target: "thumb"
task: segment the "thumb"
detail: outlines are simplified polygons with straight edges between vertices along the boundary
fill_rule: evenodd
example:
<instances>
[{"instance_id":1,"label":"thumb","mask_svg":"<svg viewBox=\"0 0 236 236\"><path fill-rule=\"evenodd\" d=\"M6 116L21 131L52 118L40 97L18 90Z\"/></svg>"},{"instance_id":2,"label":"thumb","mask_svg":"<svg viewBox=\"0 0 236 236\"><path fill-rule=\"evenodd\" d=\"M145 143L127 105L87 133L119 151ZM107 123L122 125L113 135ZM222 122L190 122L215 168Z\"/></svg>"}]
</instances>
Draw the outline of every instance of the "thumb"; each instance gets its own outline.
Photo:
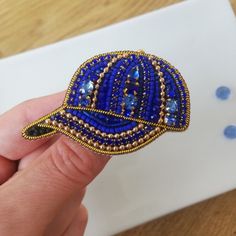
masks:
<instances>
[{"instance_id":1,"label":"thumb","mask_svg":"<svg viewBox=\"0 0 236 236\"><path fill-rule=\"evenodd\" d=\"M19 225L25 225L25 221L28 219L33 229L46 226L50 220L52 220L64 202L68 200L71 196L77 192L83 195L84 189L99 173L104 167L107 162L110 158L100 154L96 154L84 148L77 143L63 136L62 136L49 148L27 168L20 172L3 186L0 193L0 203L7 212L11 212L13 214L12 218L16 218Z\"/></svg>"}]
</instances>

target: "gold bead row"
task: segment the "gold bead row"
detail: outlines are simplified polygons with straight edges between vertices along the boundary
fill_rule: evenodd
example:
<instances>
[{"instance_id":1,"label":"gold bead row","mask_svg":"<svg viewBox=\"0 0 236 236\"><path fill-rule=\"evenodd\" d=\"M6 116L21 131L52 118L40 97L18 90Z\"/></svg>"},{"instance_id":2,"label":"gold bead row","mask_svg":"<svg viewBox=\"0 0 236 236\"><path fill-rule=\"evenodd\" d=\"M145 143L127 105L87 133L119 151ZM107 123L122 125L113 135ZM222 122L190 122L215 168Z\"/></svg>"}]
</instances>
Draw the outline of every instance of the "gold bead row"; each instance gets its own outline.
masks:
<instances>
[{"instance_id":1,"label":"gold bead row","mask_svg":"<svg viewBox=\"0 0 236 236\"><path fill-rule=\"evenodd\" d=\"M156 134L160 132L161 129L158 127L155 128L155 129L151 131L142 138L139 138L136 142L135 140L132 144L120 145L118 148L118 150L122 151L128 149L130 149L136 147L141 144L147 141L152 137L156 135Z\"/></svg>"},{"instance_id":2,"label":"gold bead row","mask_svg":"<svg viewBox=\"0 0 236 236\"><path fill-rule=\"evenodd\" d=\"M137 132L139 130L144 128L144 124L143 123L139 123L138 126L137 126L130 130L128 130L124 132L114 134L110 133L101 132L100 130L95 128L94 126L90 125L82 120L83 119L78 119L78 117L70 115L72 114L70 113L66 113L65 110L61 110L60 113L61 115L67 117L65 118L71 119L74 121L78 122L79 124L84 126L84 128L89 129L92 133L93 131L96 135L100 135L102 137L114 138L116 139L120 138L124 138L124 137L132 135L132 134ZM50 124L52 120L48 119L46 121L47 124ZM66 126L64 127L63 125L64 129Z\"/></svg>"},{"instance_id":3,"label":"gold bead row","mask_svg":"<svg viewBox=\"0 0 236 236\"><path fill-rule=\"evenodd\" d=\"M143 109L145 107L144 103L145 105L144 98L143 100L142 98L140 107ZM146 88L147 87L143 86L143 97L145 92L146 95ZM146 73L144 69L143 71L143 72L144 77L143 75L144 79L146 77ZM140 111L139 116L139 118L142 118L141 113ZM141 62L142 67L144 67L143 63Z\"/></svg>"},{"instance_id":4,"label":"gold bead row","mask_svg":"<svg viewBox=\"0 0 236 236\"><path fill-rule=\"evenodd\" d=\"M49 119L48 119L44 122L47 124L49 124L64 130L68 132L73 136L82 140L83 141L88 143L89 145L101 150L112 151L122 151L128 149L134 148L148 140L152 137L159 133L161 129L158 127L151 131L142 138L140 138L136 141L135 141L131 144L129 143L125 145L115 146L100 144L98 143L100 142L95 142L91 139L89 139L85 136L81 135L81 133L69 128L68 126L64 126L62 123L58 123L56 120L52 121Z\"/></svg>"},{"instance_id":5,"label":"gold bead row","mask_svg":"<svg viewBox=\"0 0 236 236\"><path fill-rule=\"evenodd\" d=\"M86 139L86 136L82 136L81 133L76 131L77 130L72 129L68 126L64 126L62 123L58 123L58 122L54 120L54 121L49 120L51 119L46 119L45 122L45 124L51 125L59 128L64 130L68 132L72 135L76 137L81 139L82 141L86 141L87 137Z\"/></svg>"},{"instance_id":6,"label":"gold bead row","mask_svg":"<svg viewBox=\"0 0 236 236\"><path fill-rule=\"evenodd\" d=\"M152 61L152 64L157 72L159 77L160 85L161 93L160 91L161 99L161 104L160 108L159 117L158 123L163 123L164 119L165 111L164 113L165 107L165 100L166 102L165 95L165 81L163 76L163 72L161 72L161 68L157 61L153 59L153 57L148 58Z\"/></svg>"},{"instance_id":7,"label":"gold bead row","mask_svg":"<svg viewBox=\"0 0 236 236\"><path fill-rule=\"evenodd\" d=\"M120 54L116 57L113 57L111 61L110 62L109 61L107 65L99 75L99 79L96 82L95 89L93 95L92 101L91 108L95 108L97 99L98 91L99 88L103 78L104 78L105 74L106 73L107 73L112 65L118 61L116 60L123 58L121 57L126 57L129 55L126 53L122 53L124 54Z\"/></svg>"},{"instance_id":8,"label":"gold bead row","mask_svg":"<svg viewBox=\"0 0 236 236\"><path fill-rule=\"evenodd\" d=\"M80 139L85 142L87 142L87 143L95 148L108 151L120 151L133 148L136 147L141 144L148 140L152 137L159 133L161 129L158 127L151 131L142 138L140 138L136 141L135 141L131 144L122 145L118 146L115 146L100 144L98 142L94 142L92 139L88 139L87 137L82 135L81 132L77 132L76 130L72 129L71 129L67 126L65 126L61 123L56 122L58 121L51 121L50 119L46 119L44 123L52 125L61 129L63 129L67 132L68 132L73 136ZM141 129L141 126L142 126L143 129L142 123L141 125L139 123ZM139 127L134 127L137 128Z\"/></svg>"}]
</instances>

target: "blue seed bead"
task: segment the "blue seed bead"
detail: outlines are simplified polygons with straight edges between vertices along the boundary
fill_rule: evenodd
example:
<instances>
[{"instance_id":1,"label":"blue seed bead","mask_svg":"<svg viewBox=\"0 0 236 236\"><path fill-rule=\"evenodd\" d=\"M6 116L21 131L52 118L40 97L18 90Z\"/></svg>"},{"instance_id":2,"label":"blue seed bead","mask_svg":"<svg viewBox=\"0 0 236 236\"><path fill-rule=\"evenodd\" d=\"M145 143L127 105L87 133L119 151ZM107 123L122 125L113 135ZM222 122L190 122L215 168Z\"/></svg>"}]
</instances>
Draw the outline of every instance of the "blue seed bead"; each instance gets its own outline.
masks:
<instances>
[{"instance_id":1,"label":"blue seed bead","mask_svg":"<svg viewBox=\"0 0 236 236\"><path fill-rule=\"evenodd\" d=\"M126 110L128 111L125 111L124 115L128 117L131 115L131 111L130 110Z\"/></svg>"},{"instance_id":2,"label":"blue seed bead","mask_svg":"<svg viewBox=\"0 0 236 236\"><path fill-rule=\"evenodd\" d=\"M221 86L217 88L216 93L216 97L221 100L227 100L229 97L231 93L231 91L228 87L224 86Z\"/></svg>"},{"instance_id":3,"label":"blue seed bead","mask_svg":"<svg viewBox=\"0 0 236 236\"><path fill-rule=\"evenodd\" d=\"M80 101L79 102L80 105L83 106L88 106L90 103L90 99L85 98L87 97L82 97Z\"/></svg>"},{"instance_id":4,"label":"blue seed bead","mask_svg":"<svg viewBox=\"0 0 236 236\"><path fill-rule=\"evenodd\" d=\"M75 117L77 112L76 111L76 110L73 110L72 113Z\"/></svg>"},{"instance_id":5,"label":"blue seed bead","mask_svg":"<svg viewBox=\"0 0 236 236\"><path fill-rule=\"evenodd\" d=\"M81 72L81 75L83 75L86 71L85 67L84 69L83 67L80 72Z\"/></svg>"},{"instance_id":6,"label":"blue seed bead","mask_svg":"<svg viewBox=\"0 0 236 236\"><path fill-rule=\"evenodd\" d=\"M94 120L91 120L90 118L89 123L90 125L94 126Z\"/></svg>"},{"instance_id":7,"label":"blue seed bead","mask_svg":"<svg viewBox=\"0 0 236 236\"><path fill-rule=\"evenodd\" d=\"M236 125L231 125L227 126L224 130L224 134L226 138L231 139L236 139Z\"/></svg>"},{"instance_id":8,"label":"blue seed bead","mask_svg":"<svg viewBox=\"0 0 236 236\"><path fill-rule=\"evenodd\" d=\"M182 117L182 118L185 122L187 116L185 115L187 114L183 114Z\"/></svg>"}]
</instances>

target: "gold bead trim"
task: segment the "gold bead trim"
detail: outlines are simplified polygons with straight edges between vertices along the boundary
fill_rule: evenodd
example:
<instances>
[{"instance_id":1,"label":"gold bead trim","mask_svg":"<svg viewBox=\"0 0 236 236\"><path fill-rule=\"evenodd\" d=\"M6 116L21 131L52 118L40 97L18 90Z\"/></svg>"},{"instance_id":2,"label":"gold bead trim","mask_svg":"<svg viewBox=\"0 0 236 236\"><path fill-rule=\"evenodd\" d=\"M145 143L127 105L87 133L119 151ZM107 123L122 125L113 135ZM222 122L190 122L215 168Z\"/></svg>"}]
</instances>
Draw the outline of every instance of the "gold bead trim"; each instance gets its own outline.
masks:
<instances>
[{"instance_id":1,"label":"gold bead trim","mask_svg":"<svg viewBox=\"0 0 236 236\"><path fill-rule=\"evenodd\" d=\"M48 127L52 126L60 131L65 132L71 137L74 139L77 138L85 142L91 147L91 146L96 150L98 150L107 152L111 152L125 151L130 150L130 149L139 147L139 146L148 141L155 136L161 132L161 128L160 127L156 127L148 133L143 136L145 137L140 138L132 143L129 143L125 145L115 146L109 145L105 145L101 143L97 142L94 142L94 140L90 139L79 131L72 129L68 126L65 126L61 123L54 121L56 120L52 121L49 119L45 119L44 124ZM138 126L133 128L133 129L126 132L121 132L123 133L112 135L114 134L100 133L102 132L97 133L104 137L113 138L124 138L128 135L131 135L136 132L140 129L145 129L144 125L140 123ZM90 126L86 123L83 122L83 126L90 129L95 127ZM67 117L68 113L61 112ZM95 133L97 134L96 131L99 131L95 129ZM72 115L70 118L74 118Z\"/></svg>"},{"instance_id":2,"label":"gold bead trim","mask_svg":"<svg viewBox=\"0 0 236 236\"><path fill-rule=\"evenodd\" d=\"M119 138L129 136L144 128L144 124L142 123L140 123L135 127L130 130L128 130L124 132L114 134L110 133L101 132L100 130L89 124L84 122L82 119L78 119L78 117L74 116L73 117L70 113L66 113L65 110L61 110L60 113L62 116L73 120L74 121L78 122L81 126L82 124L84 128L88 129L92 132L93 132L97 135L102 136L100 137L113 138L117 139ZM68 131L68 127L66 125L64 128L64 125L60 123L57 123L54 119L54 121L49 120L51 119L46 119L45 122L45 124L51 124L54 126L58 126L59 128L63 128L67 131Z\"/></svg>"},{"instance_id":3,"label":"gold bead trim","mask_svg":"<svg viewBox=\"0 0 236 236\"><path fill-rule=\"evenodd\" d=\"M95 108L96 106L97 96L99 88L103 78L104 78L105 74L106 73L107 73L114 63L116 63L118 59L124 58L128 56L128 54L127 53L123 53L121 56L120 53L117 57L113 57L110 62L109 61L107 65L103 70L103 72L99 74L99 79L96 81L95 88L93 95L92 101L91 108Z\"/></svg>"},{"instance_id":4,"label":"gold bead trim","mask_svg":"<svg viewBox=\"0 0 236 236\"><path fill-rule=\"evenodd\" d=\"M164 122L165 110L165 101L166 103L165 95L165 81L163 75L162 71L161 73L161 68L159 64L158 66L158 61L153 58L154 57L149 57L149 60L151 60L152 64L157 72L157 73L159 77L160 86L161 92L160 91L161 99L161 104L160 108L159 117L158 123L161 124Z\"/></svg>"}]
</instances>

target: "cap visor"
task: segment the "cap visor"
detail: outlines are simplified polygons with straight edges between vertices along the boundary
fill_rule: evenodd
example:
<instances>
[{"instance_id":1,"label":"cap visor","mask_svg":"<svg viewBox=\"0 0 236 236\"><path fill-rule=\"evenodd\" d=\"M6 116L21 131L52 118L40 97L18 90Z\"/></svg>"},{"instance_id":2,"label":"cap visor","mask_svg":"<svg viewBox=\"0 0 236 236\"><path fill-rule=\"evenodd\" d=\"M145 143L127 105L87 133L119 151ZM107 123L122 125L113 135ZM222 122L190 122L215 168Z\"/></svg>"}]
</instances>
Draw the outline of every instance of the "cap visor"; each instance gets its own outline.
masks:
<instances>
[{"instance_id":1,"label":"cap visor","mask_svg":"<svg viewBox=\"0 0 236 236\"><path fill-rule=\"evenodd\" d=\"M78 109L70 109L63 107L61 107L53 112L32 123L23 130L23 136L28 139L36 139L49 136L54 134L58 131L70 137L89 149L100 153L113 155L114 154L122 154L132 152L146 145L158 137L167 130L163 127L159 127L148 124L111 115L106 114L102 111L98 112Z\"/></svg>"}]
</instances>

